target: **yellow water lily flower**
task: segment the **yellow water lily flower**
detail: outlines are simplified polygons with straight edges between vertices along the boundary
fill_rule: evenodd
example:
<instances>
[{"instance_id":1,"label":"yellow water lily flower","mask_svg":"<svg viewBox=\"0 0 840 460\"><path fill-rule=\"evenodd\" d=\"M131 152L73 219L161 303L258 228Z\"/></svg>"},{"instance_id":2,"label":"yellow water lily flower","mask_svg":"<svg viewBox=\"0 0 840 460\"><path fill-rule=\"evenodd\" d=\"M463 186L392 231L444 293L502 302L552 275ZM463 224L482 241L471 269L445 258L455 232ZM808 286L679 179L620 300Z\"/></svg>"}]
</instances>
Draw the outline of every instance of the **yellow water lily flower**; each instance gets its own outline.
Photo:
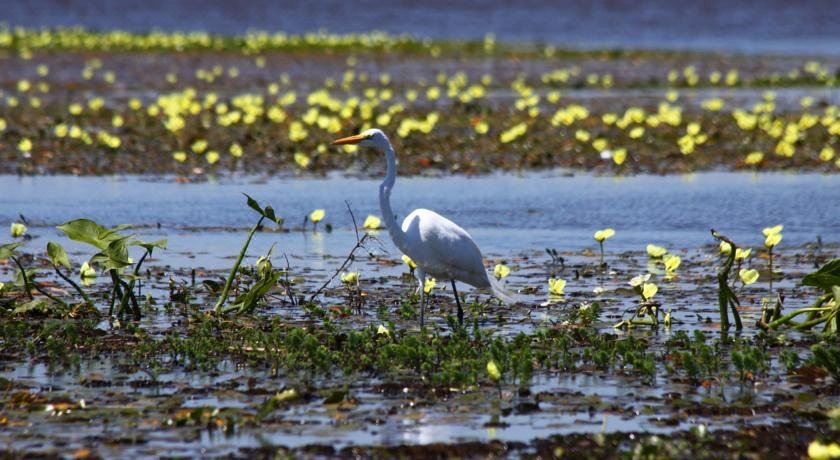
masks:
<instances>
[{"instance_id":1,"label":"yellow water lily flower","mask_svg":"<svg viewBox=\"0 0 840 460\"><path fill-rule=\"evenodd\" d=\"M425 281L423 290L425 294L429 294L435 287L437 283L435 278L428 277Z\"/></svg>"},{"instance_id":2,"label":"yellow water lily flower","mask_svg":"<svg viewBox=\"0 0 840 460\"><path fill-rule=\"evenodd\" d=\"M670 273L675 271L681 264L681 258L676 255L669 255L663 259L665 266L666 272Z\"/></svg>"},{"instance_id":3,"label":"yellow water lily flower","mask_svg":"<svg viewBox=\"0 0 840 460\"><path fill-rule=\"evenodd\" d=\"M754 283L758 280L759 276L758 270L754 269L741 269L739 272L739 276L744 285L750 285Z\"/></svg>"},{"instance_id":4,"label":"yellow water lily flower","mask_svg":"<svg viewBox=\"0 0 840 460\"><path fill-rule=\"evenodd\" d=\"M208 151L205 157L206 161L210 164L214 164L219 160L220 156L218 152L214 150Z\"/></svg>"},{"instance_id":5,"label":"yellow water lily flower","mask_svg":"<svg viewBox=\"0 0 840 460\"><path fill-rule=\"evenodd\" d=\"M33 145L31 140L27 138L22 138L18 143L18 149L23 152L30 152L32 149Z\"/></svg>"},{"instance_id":6,"label":"yellow water lily flower","mask_svg":"<svg viewBox=\"0 0 840 460\"><path fill-rule=\"evenodd\" d=\"M829 444L823 444L820 442L815 440L810 443L807 450L808 457L812 460L827 460L840 458L840 444L833 442Z\"/></svg>"},{"instance_id":7,"label":"yellow water lily flower","mask_svg":"<svg viewBox=\"0 0 840 460\"><path fill-rule=\"evenodd\" d=\"M727 255L731 253L732 247L729 242L721 241L719 248L719 250L720 254Z\"/></svg>"},{"instance_id":8,"label":"yellow water lily flower","mask_svg":"<svg viewBox=\"0 0 840 460\"><path fill-rule=\"evenodd\" d=\"M310 165L311 161L310 157L303 153L299 152L294 154L294 161L300 168L305 169Z\"/></svg>"},{"instance_id":9,"label":"yellow water lily flower","mask_svg":"<svg viewBox=\"0 0 840 460\"><path fill-rule=\"evenodd\" d=\"M313 211L312 211L310 215L309 214L309 219L314 225L322 220L323 220L326 214L324 209L317 209Z\"/></svg>"},{"instance_id":10,"label":"yellow water lily flower","mask_svg":"<svg viewBox=\"0 0 840 460\"><path fill-rule=\"evenodd\" d=\"M645 283L650 279L651 275L649 273L642 275L638 275L632 278L629 282L630 286L635 287L641 286L641 285Z\"/></svg>"},{"instance_id":11,"label":"yellow water lily flower","mask_svg":"<svg viewBox=\"0 0 840 460\"><path fill-rule=\"evenodd\" d=\"M402 255L401 258L404 263L412 270L416 269L416 264L410 257L406 255Z\"/></svg>"},{"instance_id":12,"label":"yellow water lily flower","mask_svg":"<svg viewBox=\"0 0 840 460\"><path fill-rule=\"evenodd\" d=\"M384 335L390 337L391 335L390 330L385 326L381 324L380 324L377 329L377 334L380 335Z\"/></svg>"},{"instance_id":13,"label":"yellow water lily flower","mask_svg":"<svg viewBox=\"0 0 840 460\"><path fill-rule=\"evenodd\" d=\"M24 236L27 232L27 228L25 224L16 222L11 224L10 232L12 238L16 238Z\"/></svg>"},{"instance_id":14,"label":"yellow water lily flower","mask_svg":"<svg viewBox=\"0 0 840 460\"><path fill-rule=\"evenodd\" d=\"M565 279L559 279L549 278L548 282L549 288L549 294L556 296L560 296L564 295L564 290L567 283Z\"/></svg>"},{"instance_id":15,"label":"yellow water lily flower","mask_svg":"<svg viewBox=\"0 0 840 460\"><path fill-rule=\"evenodd\" d=\"M613 160L616 165L621 165L626 160L627 156L627 150L624 148L620 148L615 150L613 156Z\"/></svg>"},{"instance_id":16,"label":"yellow water lily flower","mask_svg":"<svg viewBox=\"0 0 840 460\"><path fill-rule=\"evenodd\" d=\"M758 164L762 162L764 158L764 153L756 151L748 154L745 158L744 162L749 165L754 165Z\"/></svg>"},{"instance_id":17,"label":"yellow water lily flower","mask_svg":"<svg viewBox=\"0 0 840 460\"><path fill-rule=\"evenodd\" d=\"M347 284L354 284L358 281L359 277L359 272L346 272L341 275L340 279L342 283Z\"/></svg>"},{"instance_id":18,"label":"yellow water lily flower","mask_svg":"<svg viewBox=\"0 0 840 460\"><path fill-rule=\"evenodd\" d=\"M782 233L774 233L767 236L765 240L764 244L768 249L772 249L774 247L779 244L783 237Z\"/></svg>"},{"instance_id":19,"label":"yellow water lily flower","mask_svg":"<svg viewBox=\"0 0 840 460\"><path fill-rule=\"evenodd\" d=\"M488 374L491 380L495 381L499 381L501 378L501 373L496 363L492 360L487 363L486 368Z\"/></svg>"},{"instance_id":20,"label":"yellow water lily flower","mask_svg":"<svg viewBox=\"0 0 840 460\"><path fill-rule=\"evenodd\" d=\"M376 216L372 215L368 215L363 224L363 228L370 230L375 230L381 228L381 220Z\"/></svg>"},{"instance_id":21,"label":"yellow water lily flower","mask_svg":"<svg viewBox=\"0 0 840 460\"><path fill-rule=\"evenodd\" d=\"M661 258L667 253L667 249L663 247L652 244L648 244L646 247L647 254L652 258Z\"/></svg>"},{"instance_id":22,"label":"yellow water lily flower","mask_svg":"<svg viewBox=\"0 0 840 460\"><path fill-rule=\"evenodd\" d=\"M507 266L503 264L496 264L494 268L494 275L497 279L501 279L507 277L510 273L510 268Z\"/></svg>"},{"instance_id":23,"label":"yellow water lily flower","mask_svg":"<svg viewBox=\"0 0 840 460\"><path fill-rule=\"evenodd\" d=\"M751 249L749 248L744 249L740 248L736 248L735 259L738 260L744 260L748 258L749 257L751 253Z\"/></svg>"},{"instance_id":24,"label":"yellow water lily flower","mask_svg":"<svg viewBox=\"0 0 840 460\"><path fill-rule=\"evenodd\" d=\"M781 232L783 229L783 225L780 224L773 227L764 228L762 232L765 236L769 236L773 234L777 234Z\"/></svg>"},{"instance_id":25,"label":"yellow water lily flower","mask_svg":"<svg viewBox=\"0 0 840 460\"><path fill-rule=\"evenodd\" d=\"M97 272L88 262L84 262L80 269L80 280L84 286L89 286L93 284L97 276Z\"/></svg>"},{"instance_id":26,"label":"yellow water lily flower","mask_svg":"<svg viewBox=\"0 0 840 460\"><path fill-rule=\"evenodd\" d=\"M658 286L653 283L644 283L642 287L642 295L645 300L650 300L658 291Z\"/></svg>"},{"instance_id":27,"label":"yellow water lily flower","mask_svg":"<svg viewBox=\"0 0 840 460\"><path fill-rule=\"evenodd\" d=\"M615 235L615 230L611 228L607 228L602 230L596 231L593 236L596 241L601 242Z\"/></svg>"},{"instance_id":28,"label":"yellow water lily flower","mask_svg":"<svg viewBox=\"0 0 840 460\"><path fill-rule=\"evenodd\" d=\"M182 151L177 151L173 153L173 159L174 159L179 162L183 162L187 160L187 156L186 152Z\"/></svg>"},{"instance_id":29,"label":"yellow water lily flower","mask_svg":"<svg viewBox=\"0 0 840 460\"><path fill-rule=\"evenodd\" d=\"M237 143L233 143L229 148L229 152L232 156L237 157L241 157L243 154L243 149L240 144Z\"/></svg>"}]
</instances>

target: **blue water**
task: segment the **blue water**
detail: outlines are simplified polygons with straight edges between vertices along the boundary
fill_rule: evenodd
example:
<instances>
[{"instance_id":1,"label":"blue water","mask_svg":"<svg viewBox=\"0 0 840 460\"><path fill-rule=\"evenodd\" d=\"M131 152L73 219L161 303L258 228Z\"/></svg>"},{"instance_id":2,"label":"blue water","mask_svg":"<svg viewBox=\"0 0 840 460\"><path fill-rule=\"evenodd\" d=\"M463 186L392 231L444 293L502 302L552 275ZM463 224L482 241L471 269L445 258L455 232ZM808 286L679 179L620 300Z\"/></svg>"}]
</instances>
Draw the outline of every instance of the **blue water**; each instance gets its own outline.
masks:
<instances>
[{"instance_id":1,"label":"blue water","mask_svg":"<svg viewBox=\"0 0 840 460\"><path fill-rule=\"evenodd\" d=\"M680 176L597 177L585 174L570 176L557 172L536 174L430 178L416 177L398 179L391 201L399 219L415 208L428 208L445 215L468 230L488 255L550 247L570 251L593 245L592 232L610 226L618 232L608 243L611 250L640 249L650 242L692 249L712 242L708 229L715 228L745 245L761 245L761 228L781 223L785 225L783 245L799 245L814 241L819 234L826 243L840 243L840 176L811 174L704 173ZM0 176L0 224L5 228L22 213L36 232L59 235L52 227L74 218L87 217L108 225L127 224L164 227L152 233L187 233L182 244L198 249L235 252L242 234L224 231L184 232L190 228L246 227L253 224L255 214L245 206L241 192L247 192L264 204L270 203L286 220L286 227L299 227L312 209L323 208L336 231L327 238L308 238L298 233L260 235L256 242L259 247L282 237L284 250L330 254L343 253L355 238L344 201L349 202L360 222L369 214L378 215L378 180L333 176L325 178L243 178L191 184L177 184L173 178L103 177L44 176L32 177ZM390 247L386 233L382 239Z\"/></svg>"},{"instance_id":2,"label":"blue water","mask_svg":"<svg viewBox=\"0 0 840 460\"><path fill-rule=\"evenodd\" d=\"M295 1L251 0L244 2L217 0L149 0L141 2L125 0L2 0L0 20L9 24L36 27L66 25L82 25L98 29L122 28L135 31L162 30L203 30L225 34L241 33L249 29L282 30L294 33L311 32L322 28L341 33L376 30L442 39L481 39L488 33L495 33L499 40L541 42L577 47L655 48L840 55L840 2L829 0L796 1L776 0L734 2L723 0L680 2L661 0L638 2L611 0L577 1L568 0L548 2L529 0L515 2L466 0L429 0L421 2L406 0L381 1L367 0L347 1L339 0Z\"/></svg>"}]
</instances>

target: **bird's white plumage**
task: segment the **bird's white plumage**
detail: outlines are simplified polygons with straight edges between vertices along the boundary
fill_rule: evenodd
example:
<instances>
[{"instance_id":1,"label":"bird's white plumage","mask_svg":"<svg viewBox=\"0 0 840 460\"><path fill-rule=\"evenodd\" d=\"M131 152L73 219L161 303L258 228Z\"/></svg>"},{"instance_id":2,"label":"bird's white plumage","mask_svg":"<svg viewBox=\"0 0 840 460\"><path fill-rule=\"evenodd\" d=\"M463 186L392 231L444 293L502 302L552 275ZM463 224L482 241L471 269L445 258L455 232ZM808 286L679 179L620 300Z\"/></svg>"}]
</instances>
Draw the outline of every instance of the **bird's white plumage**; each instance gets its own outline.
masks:
<instances>
[{"instance_id":1,"label":"bird's white plumage","mask_svg":"<svg viewBox=\"0 0 840 460\"><path fill-rule=\"evenodd\" d=\"M454 288L454 281L460 281L481 288L490 288L496 297L507 303L516 303L515 297L508 293L500 283L488 274L483 264L481 252L467 231L448 219L432 211L425 209L415 209L403 221L402 226L398 226L390 204L390 195L396 181L396 155L386 135L380 129L368 129L358 135L336 140L336 144L354 143L360 146L376 148L386 154L387 168L386 177L380 186L379 198L382 214L388 230L396 246L413 260L417 266L418 293L423 297L423 287L426 275L442 280L451 280ZM459 320L463 319L459 301ZM421 305L421 326L423 321L423 309Z\"/></svg>"},{"instance_id":2,"label":"bird's white plumage","mask_svg":"<svg viewBox=\"0 0 840 460\"><path fill-rule=\"evenodd\" d=\"M401 228L405 236L404 252L427 274L437 279L462 281L475 287L486 288L491 287L483 262L481 252L470 236L467 231L448 219L432 211L425 209L415 209L404 219Z\"/></svg>"}]
</instances>

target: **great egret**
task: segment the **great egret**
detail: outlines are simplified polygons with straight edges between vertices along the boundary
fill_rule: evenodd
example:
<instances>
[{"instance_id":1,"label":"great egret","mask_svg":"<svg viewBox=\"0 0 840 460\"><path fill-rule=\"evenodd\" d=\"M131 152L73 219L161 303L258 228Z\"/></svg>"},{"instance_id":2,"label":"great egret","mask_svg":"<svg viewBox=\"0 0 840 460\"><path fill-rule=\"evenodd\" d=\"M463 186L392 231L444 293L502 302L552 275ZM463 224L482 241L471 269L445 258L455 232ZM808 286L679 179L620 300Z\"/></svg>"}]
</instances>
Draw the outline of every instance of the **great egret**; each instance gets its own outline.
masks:
<instances>
[{"instance_id":1,"label":"great egret","mask_svg":"<svg viewBox=\"0 0 840 460\"><path fill-rule=\"evenodd\" d=\"M421 297L420 323L423 327L426 297L424 287L426 275L451 282L458 310L458 322L463 325L463 310L459 299L455 282L460 281L478 288L490 288L496 297L506 303L512 303L516 301L485 269L481 252L467 231L448 219L432 211L425 209L415 209L404 219L402 226L398 226L390 202L390 195L396 181L396 159L394 150L387 136L380 129L368 129L360 134L339 139L333 142L334 145L356 144L363 147L373 147L385 153L387 161L387 174L379 189L380 208L390 235L397 248L412 259L417 267L415 272Z\"/></svg>"}]
</instances>

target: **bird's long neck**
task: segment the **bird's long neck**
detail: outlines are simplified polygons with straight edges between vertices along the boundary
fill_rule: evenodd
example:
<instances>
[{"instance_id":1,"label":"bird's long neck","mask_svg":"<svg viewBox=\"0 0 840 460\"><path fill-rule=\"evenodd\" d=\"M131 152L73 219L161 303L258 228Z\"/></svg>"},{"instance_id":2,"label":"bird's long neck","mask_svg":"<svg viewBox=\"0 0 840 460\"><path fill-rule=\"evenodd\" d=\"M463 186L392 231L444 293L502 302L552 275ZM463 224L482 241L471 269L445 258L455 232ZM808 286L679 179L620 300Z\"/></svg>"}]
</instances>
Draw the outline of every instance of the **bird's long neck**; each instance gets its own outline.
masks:
<instances>
[{"instance_id":1,"label":"bird's long neck","mask_svg":"<svg viewBox=\"0 0 840 460\"><path fill-rule=\"evenodd\" d=\"M392 210L390 202L390 195L395 183L396 177L396 155L389 141L384 149L386 154L387 162L387 170L385 180L381 183L379 192L380 208L388 230L391 237L396 246L405 253L404 248L405 235L398 223Z\"/></svg>"}]
</instances>

